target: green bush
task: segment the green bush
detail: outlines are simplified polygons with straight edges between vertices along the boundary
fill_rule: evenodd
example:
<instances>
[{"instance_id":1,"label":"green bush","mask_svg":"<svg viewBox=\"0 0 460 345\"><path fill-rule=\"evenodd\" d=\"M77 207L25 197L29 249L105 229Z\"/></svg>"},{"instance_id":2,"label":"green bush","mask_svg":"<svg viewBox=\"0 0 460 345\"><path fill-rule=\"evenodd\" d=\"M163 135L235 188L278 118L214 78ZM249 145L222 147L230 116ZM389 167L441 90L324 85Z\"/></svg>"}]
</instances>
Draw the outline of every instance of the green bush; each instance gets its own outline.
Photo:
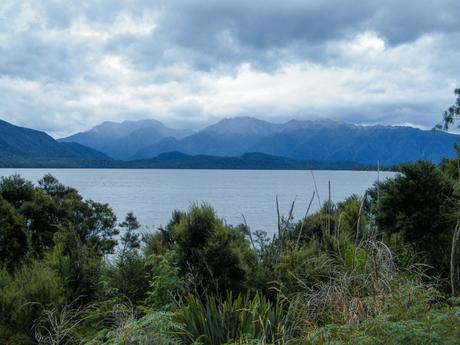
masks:
<instances>
[{"instance_id":1,"label":"green bush","mask_svg":"<svg viewBox=\"0 0 460 345\"><path fill-rule=\"evenodd\" d=\"M367 320L361 324L357 325L342 325L330 324L311 333L307 339L306 344L317 345L329 344L346 345L353 345L357 344L368 345L398 345L402 344L413 345L426 345L439 344L452 345L459 344L460 334L460 310L448 309L434 309L420 315L415 319L396 319L390 315L383 315Z\"/></svg>"},{"instance_id":2,"label":"green bush","mask_svg":"<svg viewBox=\"0 0 460 345\"><path fill-rule=\"evenodd\" d=\"M9 338L16 335L21 335L22 338L34 339L34 334L33 328L45 308L51 308L62 304L64 300L63 284L57 274L50 268L41 262L33 261L34 262L24 264L14 275L10 275L4 270L0 270L0 343L7 343Z\"/></svg>"},{"instance_id":3,"label":"green bush","mask_svg":"<svg viewBox=\"0 0 460 345\"><path fill-rule=\"evenodd\" d=\"M299 336L299 317L295 301L288 302L280 298L274 303L257 293L253 297L249 294L240 294L236 297L229 293L225 302L215 298L208 298L205 303L191 295L186 298L185 308L177 312L177 321L180 327L179 334L183 344L218 345L240 340L256 340L260 343L285 344Z\"/></svg>"},{"instance_id":4,"label":"green bush","mask_svg":"<svg viewBox=\"0 0 460 345\"><path fill-rule=\"evenodd\" d=\"M26 231L25 222L19 213L6 201L0 196L0 263L5 266L11 271L18 266L25 257L29 249L28 236Z\"/></svg>"},{"instance_id":5,"label":"green bush","mask_svg":"<svg viewBox=\"0 0 460 345\"><path fill-rule=\"evenodd\" d=\"M179 268L176 263L177 258L177 254L171 251L163 255L151 255L147 261L147 265L150 270L150 286L145 303L149 308L164 310L173 310L177 308L182 297L187 290L187 286L186 279L180 276Z\"/></svg>"},{"instance_id":6,"label":"green bush","mask_svg":"<svg viewBox=\"0 0 460 345\"><path fill-rule=\"evenodd\" d=\"M187 276L193 290L200 295L213 294L225 295L227 290L241 291L246 288L246 284L251 266L255 260L248 241L246 240L244 231L240 228L236 228L225 225L222 220L217 217L213 208L207 205L198 206L194 205L185 213L175 213L177 217L172 224L158 234L163 240L150 243L164 243L167 249L174 249L178 256L177 262L183 276Z\"/></svg>"},{"instance_id":7,"label":"green bush","mask_svg":"<svg viewBox=\"0 0 460 345\"><path fill-rule=\"evenodd\" d=\"M422 161L416 163L403 165L401 169L401 174L380 184L378 195L376 186L370 192L372 203L372 208L379 230L386 236L385 240L392 245L400 246L401 238L406 246L411 246L415 252L423 254L426 263L434 267L432 274L440 274L445 278L449 269L450 259L449 251L453 232L457 218L456 213L459 203L459 198L454 193L454 182L446 176L433 163Z\"/></svg>"}]
</instances>

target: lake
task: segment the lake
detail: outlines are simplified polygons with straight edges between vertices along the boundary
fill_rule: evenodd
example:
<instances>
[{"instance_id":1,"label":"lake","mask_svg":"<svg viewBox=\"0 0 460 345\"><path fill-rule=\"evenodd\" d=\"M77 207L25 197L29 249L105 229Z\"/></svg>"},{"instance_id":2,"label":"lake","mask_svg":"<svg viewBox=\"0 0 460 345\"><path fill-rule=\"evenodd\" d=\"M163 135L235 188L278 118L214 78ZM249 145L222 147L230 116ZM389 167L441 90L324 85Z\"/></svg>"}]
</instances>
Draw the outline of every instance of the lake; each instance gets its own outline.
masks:
<instances>
[{"instance_id":1,"label":"lake","mask_svg":"<svg viewBox=\"0 0 460 345\"><path fill-rule=\"evenodd\" d=\"M137 216L140 223L148 230L167 224L174 209L185 210L195 203L207 202L215 208L218 215L230 224L241 224L243 214L252 230L263 230L274 234L277 226L276 204L275 199L278 194L281 213L288 214L292 200L296 200L294 214L295 218L302 218L315 189L313 175L316 182L321 202L328 200L328 181L331 181L331 199L336 202L341 201L354 193L361 196L377 179L377 172L357 171L314 171L312 176L312 171L220 170L153 170L99 169L0 169L0 176L6 176L16 173L31 181L36 182L47 173L51 173L63 183L78 189L84 198L111 204L120 221L130 210ZM393 172L380 172L380 180L394 176ZM320 207L316 198L310 211L315 211Z\"/></svg>"}]
</instances>

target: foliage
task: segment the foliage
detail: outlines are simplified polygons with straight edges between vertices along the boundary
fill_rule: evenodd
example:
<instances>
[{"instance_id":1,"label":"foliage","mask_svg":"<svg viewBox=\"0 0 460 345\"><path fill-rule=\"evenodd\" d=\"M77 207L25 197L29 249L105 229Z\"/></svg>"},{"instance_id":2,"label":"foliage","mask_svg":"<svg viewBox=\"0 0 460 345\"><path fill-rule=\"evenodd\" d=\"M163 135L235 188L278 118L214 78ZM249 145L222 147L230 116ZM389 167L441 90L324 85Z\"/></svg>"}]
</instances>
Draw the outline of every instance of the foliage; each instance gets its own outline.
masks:
<instances>
[{"instance_id":1,"label":"foliage","mask_svg":"<svg viewBox=\"0 0 460 345\"><path fill-rule=\"evenodd\" d=\"M132 213L128 213L124 221L119 225L122 230L122 235L120 239L120 248L114 261L108 265L105 273L112 289L113 295L126 299L134 303L141 303L145 297L149 287L148 282L148 273L146 265L146 258L139 254L140 242L138 230L141 227L136 218Z\"/></svg>"},{"instance_id":2,"label":"foliage","mask_svg":"<svg viewBox=\"0 0 460 345\"><path fill-rule=\"evenodd\" d=\"M137 320L127 306L118 306L113 313L115 321L112 328L103 330L93 337L86 341L86 345L146 345L150 344L161 345L181 345L176 334L177 326L174 320L174 316L172 313L158 312L152 312Z\"/></svg>"},{"instance_id":3,"label":"foliage","mask_svg":"<svg viewBox=\"0 0 460 345\"><path fill-rule=\"evenodd\" d=\"M401 237L405 244L412 246L414 252L423 253L428 264L433 266L437 272L447 274L449 262L446 252L450 246L452 235L455 225L455 221L452 217L455 213L458 201L454 193L454 183L430 162L418 162L402 166L400 175L379 185L379 197L377 197L377 186L370 193L377 226L387 237L390 242L398 242Z\"/></svg>"},{"instance_id":4,"label":"foliage","mask_svg":"<svg viewBox=\"0 0 460 345\"><path fill-rule=\"evenodd\" d=\"M172 251L164 255L151 255L148 259L147 265L150 269L149 276L150 274L150 288L147 293L147 297L145 301L146 305L154 309L167 310L175 310L179 305L181 296L184 296L187 289L186 279L180 276L179 268L176 263L177 259L177 254Z\"/></svg>"},{"instance_id":5,"label":"foliage","mask_svg":"<svg viewBox=\"0 0 460 345\"><path fill-rule=\"evenodd\" d=\"M0 343L11 344L165 344L341 344L456 343L459 336L459 302L455 299L447 300L447 289L435 279L441 273L446 277L451 233L458 217L460 184L456 181L455 162L445 161L440 169L425 161L403 166L400 175L377 185L366 193L368 197L352 196L337 204L326 201L319 210L296 222L291 214L279 218L279 232L270 239L262 230L252 233L248 225L230 226L219 219L210 205L193 205L187 212L175 211L166 227L140 237L140 225L132 212L118 225L109 205L84 200L76 190L63 185L49 174L35 186L18 176L0 179ZM418 258L436 268L429 270L425 265L415 264Z\"/></svg>"},{"instance_id":6,"label":"foliage","mask_svg":"<svg viewBox=\"0 0 460 345\"><path fill-rule=\"evenodd\" d=\"M120 223L120 228L124 230L124 232L120 239L120 243L122 247L120 255L122 258L128 251L132 251L140 248L139 234L135 232L141 227L136 218L131 211L127 215L124 222Z\"/></svg>"},{"instance_id":7,"label":"foliage","mask_svg":"<svg viewBox=\"0 0 460 345\"><path fill-rule=\"evenodd\" d=\"M448 130L455 121L459 119L460 115L460 88L454 90L454 93L456 97L456 99L455 103L446 110L443 114L443 119L442 124L438 124L435 128L439 129Z\"/></svg>"},{"instance_id":8,"label":"foliage","mask_svg":"<svg viewBox=\"0 0 460 345\"><path fill-rule=\"evenodd\" d=\"M63 300L64 294L62 282L54 271L42 263L35 261L23 265L12 276L5 270L0 270L0 343L8 343L11 337L15 337L21 335L22 339L28 339L30 342L34 337L33 326L40 316L43 309L59 305Z\"/></svg>"},{"instance_id":9,"label":"foliage","mask_svg":"<svg viewBox=\"0 0 460 345\"><path fill-rule=\"evenodd\" d=\"M412 344L412 345L427 344L458 344L458 339L460 339L460 316L459 309L447 308L440 309L436 308L433 310L427 309L413 319L398 319L391 315L381 315L375 318L371 318L358 325L348 325L330 324L311 333L307 339L306 344L316 345L333 343L338 345L343 344L355 345L353 344L372 345L376 344L387 345Z\"/></svg>"},{"instance_id":10,"label":"foliage","mask_svg":"<svg viewBox=\"0 0 460 345\"><path fill-rule=\"evenodd\" d=\"M108 265L105 272L107 282L111 289L111 297L116 297L124 300L128 300L139 305L144 299L149 290L148 269L146 266L146 259L138 253L130 251L124 254L122 258L118 257L115 262Z\"/></svg>"},{"instance_id":11,"label":"foliage","mask_svg":"<svg viewBox=\"0 0 460 345\"><path fill-rule=\"evenodd\" d=\"M238 291L244 289L247 278L251 253L249 244L243 231L239 228L235 228L225 225L215 214L214 210L208 205L199 206L193 205L187 213L175 213L176 220L158 234L163 239L158 243L164 243L168 249L174 249L178 256L178 265L183 275L188 275L196 293L203 296L208 293L214 293L224 295L227 289Z\"/></svg>"},{"instance_id":12,"label":"foliage","mask_svg":"<svg viewBox=\"0 0 460 345\"><path fill-rule=\"evenodd\" d=\"M11 272L18 263L18 258L22 258L26 255L28 248L28 240L24 220L14 208L12 205L11 205L0 196L0 214L2 215L0 218L0 260Z\"/></svg>"},{"instance_id":13,"label":"foliage","mask_svg":"<svg viewBox=\"0 0 460 345\"><path fill-rule=\"evenodd\" d=\"M261 343L285 344L296 337L299 333L299 320L295 301L288 302L280 298L274 303L257 293L253 297L248 293L244 295L240 294L236 297L229 293L226 300L222 302L215 298L208 298L205 303L190 295L186 300L186 307L177 313L177 319L180 326L180 332L182 343L187 344L219 345L241 339L252 339L257 340Z\"/></svg>"}]
</instances>

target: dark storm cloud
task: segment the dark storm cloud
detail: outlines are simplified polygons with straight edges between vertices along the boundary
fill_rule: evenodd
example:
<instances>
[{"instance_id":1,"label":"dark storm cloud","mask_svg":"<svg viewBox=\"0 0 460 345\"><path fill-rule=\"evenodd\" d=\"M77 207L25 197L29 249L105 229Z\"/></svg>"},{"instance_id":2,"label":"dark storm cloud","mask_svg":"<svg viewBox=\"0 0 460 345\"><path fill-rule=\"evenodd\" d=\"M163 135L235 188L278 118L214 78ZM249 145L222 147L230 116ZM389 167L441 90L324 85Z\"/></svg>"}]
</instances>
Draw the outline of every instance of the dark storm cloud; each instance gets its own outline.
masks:
<instances>
[{"instance_id":1,"label":"dark storm cloud","mask_svg":"<svg viewBox=\"0 0 460 345\"><path fill-rule=\"evenodd\" d=\"M179 62L192 64L197 68L207 69L225 66L230 67L235 64L243 62L250 62L261 68L284 63L288 60L301 60L313 58L317 61L328 59L334 56L334 51L325 49L327 43L348 39L363 31L373 31L384 39L389 46L404 44L431 33L456 32L460 30L456 14L460 13L460 1L387 1L383 2L358 0L306 1L179 1L171 0L160 3L156 9L160 11L156 29L151 35L126 45L126 40L112 41L112 46L117 48L118 52L126 51L136 64L144 64L149 68L158 63Z\"/></svg>"},{"instance_id":2,"label":"dark storm cloud","mask_svg":"<svg viewBox=\"0 0 460 345\"><path fill-rule=\"evenodd\" d=\"M109 1L105 0L68 1L3 0L0 7L0 117L56 133L72 132L105 120L120 120L129 118L154 117L172 123L206 122L224 116L245 114L281 120L294 116L307 118L318 115L356 122L410 123L429 126L451 99L451 89L459 84L460 65L452 62L460 59L460 27L458 23L460 4L459 0L422 1L308 0L266 1L220 0ZM279 98L284 89L292 90Z\"/></svg>"}]
</instances>

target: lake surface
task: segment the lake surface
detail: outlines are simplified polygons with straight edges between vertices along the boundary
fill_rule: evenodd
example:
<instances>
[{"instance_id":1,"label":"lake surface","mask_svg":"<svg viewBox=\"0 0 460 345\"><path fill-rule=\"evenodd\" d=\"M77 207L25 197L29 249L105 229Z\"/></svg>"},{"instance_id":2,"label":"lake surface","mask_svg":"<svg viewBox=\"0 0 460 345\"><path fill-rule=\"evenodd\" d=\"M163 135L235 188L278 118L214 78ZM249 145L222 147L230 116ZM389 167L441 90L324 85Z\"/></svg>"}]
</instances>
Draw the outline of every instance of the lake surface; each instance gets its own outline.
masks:
<instances>
[{"instance_id":1,"label":"lake surface","mask_svg":"<svg viewBox=\"0 0 460 345\"><path fill-rule=\"evenodd\" d=\"M220 170L159 170L71 169L0 169L0 176L6 176L16 173L35 183L48 172L65 184L77 188L84 198L111 204L120 221L131 210L145 228L151 229L167 224L174 209L185 210L195 203L207 202L215 208L219 216L230 224L241 224L243 214L252 230L263 230L273 234L276 230L277 220L275 199L278 194L281 214L288 214L292 200L296 200L294 216L302 219L315 188L312 171ZM328 200L328 181L331 181L331 199L336 202L341 201L354 193L361 196L377 179L377 172L351 171L313 171L321 202ZM380 172L380 180L394 176L393 172ZM316 198L310 211L315 211L320 207Z\"/></svg>"}]
</instances>

